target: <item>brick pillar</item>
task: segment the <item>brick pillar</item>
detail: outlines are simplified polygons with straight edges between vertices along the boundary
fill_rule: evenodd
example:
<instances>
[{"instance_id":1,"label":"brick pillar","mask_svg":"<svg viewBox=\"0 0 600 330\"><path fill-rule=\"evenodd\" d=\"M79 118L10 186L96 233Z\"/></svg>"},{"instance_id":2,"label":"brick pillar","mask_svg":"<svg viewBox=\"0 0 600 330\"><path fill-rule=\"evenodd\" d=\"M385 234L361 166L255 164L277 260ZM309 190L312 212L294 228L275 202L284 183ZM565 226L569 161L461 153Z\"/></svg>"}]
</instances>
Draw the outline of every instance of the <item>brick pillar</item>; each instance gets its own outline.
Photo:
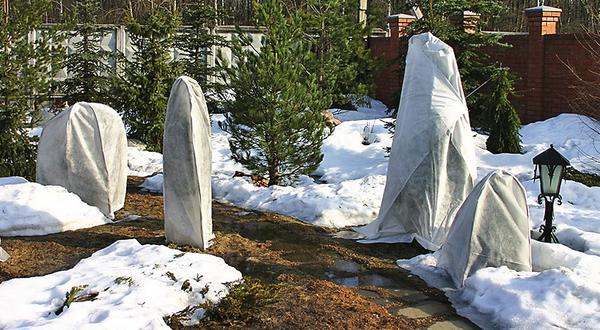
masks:
<instances>
[{"instance_id":1,"label":"brick pillar","mask_svg":"<svg viewBox=\"0 0 600 330\"><path fill-rule=\"evenodd\" d=\"M391 40L395 40L402 36L406 35L406 30L409 24L415 21L416 17L411 15L401 14L394 15L388 16L388 20L390 35Z\"/></svg>"},{"instance_id":2,"label":"brick pillar","mask_svg":"<svg viewBox=\"0 0 600 330\"><path fill-rule=\"evenodd\" d=\"M545 118L544 109L544 36L548 34L556 34L559 20L562 10L558 8L543 6L538 6L524 10L528 20L528 52L527 77L526 108L525 112L521 114L521 119L525 123Z\"/></svg>"},{"instance_id":3,"label":"brick pillar","mask_svg":"<svg viewBox=\"0 0 600 330\"><path fill-rule=\"evenodd\" d=\"M450 22L454 25L463 28L465 32L470 33L476 33L478 30L478 25L481 19L481 15L475 12L469 11L459 11L449 16Z\"/></svg>"}]
</instances>

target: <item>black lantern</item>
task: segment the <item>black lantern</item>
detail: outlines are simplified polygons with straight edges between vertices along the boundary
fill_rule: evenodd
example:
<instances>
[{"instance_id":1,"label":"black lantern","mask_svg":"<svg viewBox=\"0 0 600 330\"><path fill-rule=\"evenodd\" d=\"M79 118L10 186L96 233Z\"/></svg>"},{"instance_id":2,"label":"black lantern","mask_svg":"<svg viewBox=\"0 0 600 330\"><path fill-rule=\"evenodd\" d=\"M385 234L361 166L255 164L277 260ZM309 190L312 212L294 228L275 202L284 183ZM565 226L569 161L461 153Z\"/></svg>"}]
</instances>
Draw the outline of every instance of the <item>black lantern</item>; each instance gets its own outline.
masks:
<instances>
[{"instance_id":1,"label":"black lantern","mask_svg":"<svg viewBox=\"0 0 600 330\"><path fill-rule=\"evenodd\" d=\"M561 183L564 177L567 167L571 165L568 160L554 149L552 144L550 148L533 158L533 162L536 166L535 169L534 179L540 179L540 186L541 192L537 199L540 206L545 200L545 205L544 224L540 226L539 231L542 233L538 240L546 242L559 242L554 233L557 228L552 225L553 217L553 205L555 200L558 200L557 204L562 205L562 198L560 194Z\"/></svg>"}]
</instances>

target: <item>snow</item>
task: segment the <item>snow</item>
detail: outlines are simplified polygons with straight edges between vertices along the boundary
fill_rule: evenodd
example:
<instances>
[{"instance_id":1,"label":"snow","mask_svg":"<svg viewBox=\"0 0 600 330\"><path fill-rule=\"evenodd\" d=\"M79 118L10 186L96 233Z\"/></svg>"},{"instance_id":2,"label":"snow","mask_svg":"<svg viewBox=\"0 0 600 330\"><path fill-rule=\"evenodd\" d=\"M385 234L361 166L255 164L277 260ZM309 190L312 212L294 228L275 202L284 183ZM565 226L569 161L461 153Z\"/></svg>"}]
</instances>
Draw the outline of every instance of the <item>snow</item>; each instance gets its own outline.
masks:
<instances>
[{"instance_id":1,"label":"snow","mask_svg":"<svg viewBox=\"0 0 600 330\"><path fill-rule=\"evenodd\" d=\"M317 184L312 177L304 176L293 186L257 187L244 177L232 177L236 171L250 173L247 169L232 160L228 142L229 134L221 129L218 124L225 119L223 115L212 115L213 174L212 181L213 197L218 200L232 203L238 206L252 209L276 212L292 216L313 224L330 227L340 227L362 225L371 222L376 216L383 193L387 168L387 159L385 155L385 147L391 145L391 137L384 125L384 119L388 120L387 108L381 102L372 100L371 108L359 107L357 111L332 110L337 118L346 121L334 129L333 134L326 139L323 146L324 158L315 175L325 182ZM162 193L162 174L147 179L142 186L145 190ZM367 146L363 145L361 133L367 124L373 125L376 142Z\"/></svg>"},{"instance_id":2,"label":"snow","mask_svg":"<svg viewBox=\"0 0 600 330\"><path fill-rule=\"evenodd\" d=\"M232 160L228 142L229 134L221 129L218 124L225 119L223 115L212 115L213 178L213 198L242 207L290 215L308 223L336 228L367 224L377 216L382 198L388 161L384 148L391 146L391 137L384 125L389 119L385 107L377 102L373 102L373 108L360 108L356 111L331 110L338 118L344 120L324 142L322 149L325 157L313 177L304 176L293 186L256 187L246 177L232 177L236 171L250 173L247 169ZM531 180L533 173L532 158L553 144L557 150L571 160L574 167L589 172L600 173L588 156L600 158L599 152L595 151L590 119L572 114L564 114L554 118L524 126L521 130L524 154L492 154L485 150L485 136L474 132L477 148L479 178L494 170L503 169L518 177L527 189L533 229L537 229L543 217L543 207L536 203L539 185ZM563 184L562 194L565 198L565 203L555 208L557 221L560 226L557 233L560 239L571 241L578 250L598 253L600 249L593 241L600 241L600 204L600 188L589 188L581 184L569 181ZM159 171L162 162L157 153L132 152L130 147L130 155L134 155L139 168L144 166L144 156L154 166L152 171ZM162 192L162 178L160 174L146 180L142 187L149 191ZM372 125L376 142L363 146L361 133L366 125ZM134 161L130 160L130 171L137 171L131 165ZM559 129L563 122L566 129Z\"/></svg>"},{"instance_id":3,"label":"snow","mask_svg":"<svg viewBox=\"0 0 600 330\"><path fill-rule=\"evenodd\" d=\"M139 149L139 147L129 146L128 149L128 176L149 176L161 171L162 171L162 154L155 152L151 152Z\"/></svg>"},{"instance_id":4,"label":"snow","mask_svg":"<svg viewBox=\"0 0 600 330\"><path fill-rule=\"evenodd\" d=\"M11 185L25 183L29 182L25 179L25 178L17 176L12 176L14 177L0 177L0 186L7 185Z\"/></svg>"},{"instance_id":5,"label":"snow","mask_svg":"<svg viewBox=\"0 0 600 330\"><path fill-rule=\"evenodd\" d=\"M77 196L58 186L46 186L35 183L31 183L22 178L14 177L0 178L0 236L20 236L43 235L65 231L91 227L112 222L97 209L85 203Z\"/></svg>"},{"instance_id":6,"label":"snow","mask_svg":"<svg viewBox=\"0 0 600 330\"><path fill-rule=\"evenodd\" d=\"M542 329L561 328L586 329L595 328L600 322L600 257L579 252L560 244L554 244L532 241L533 272L516 272L505 267L481 269L467 279L462 289L455 289L451 287L449 278L442 269L436 268L437 260L436 253L418 256L409 260L399 260L398 264L424 279L430 285L444 290L458 313L468 318L483 328L516 328L521 329L538 328Z\"/></svg>"},{"instance_id":7,"label":"snow","mask_svg":"<svg viewBox=\"0 0 600 330\"><path fill-rule=\"evenodd\" d=\"M170 315L189 307L205 303L215 304L228 293L228 283L239 282L242 278L241 273L227 264L220 258L206 254L184 253L164 246L150 245L140 245L135 239L119 241L81 261L74 268L43 276L11 280L0 283L0 328L5 329L12 328L77 329L85 328L108 329L114 328L141 329L169 329L162 317ZM66 293L78 286L86 286L80 294L98 293L93 301L74 302L59 315L54 313L64 302ZM204 315L204 309L198 308L191 316L188 325L196 323ZM186 290L182 289L184 283L190 283L190 289Z\"/></svg>"},{"instance_id":8,"label":"snow","mask_svg":"<svg viewBox=\"0 0 600 330\"><path fill-rule=\"evenodd\" d=\"M582 329L597 328L600 323L600 235L600 187L589 187L573 181L565 181L561 189L563 204L554 206L556 234L561 244L551 244L532 241L533 272L516 272L505 267L481 269L466 280L464 288L453 289L445 271L437 267L437 257L435 253L418 256L409 260L399 260L398 264L424 279L430 285L444 290L458 313L468 318L483 328L565 328ZM594 161L599 159L595 144L597 138L591 128L592 122L589 118L571 114L563 114L553 118L524 126L521 130L524 155L499 154L495 156L480 147L477 151L479 159L478 170L479 177L495 169L505 169L519 178L527 191L531 230L536 232L543 220L544 206L538 205L539 181L532 181L532 158L552 145L567 158L576 169L597 174L600 172ZM478 146L485 146L485 137L477 135Z\"/></svg>"},{"instance_id":9,"label":"snow","mask_svg":"<svg viewBox=\"0 0 600 330\"><path fill-rule=\"evenodd\" d=\"M422 277L431 285L445 290L458 312L485 328L594 328L600 324L600 220L600 187L590 187L568 180L562 187L563 204L555 206L555 223L560 244L533 243L533 272L517 272L504 268L489 268L478 271L467 280L463 289L453 289L445 271L436 267L437 261L435 254L420 255L410 260L398 260L399 265ZM246 178L232 176L235 171L250 172L231 160L227 134L216 125L225 118L220 115L213 116L212 138L213 148L213 197L250 209L271 211L292 216L312 224L331 227L345 227L369 223L377 216L384 189L387 164L384 149L391 145L391 137L384 127L384 121L388 119L385 110L360 108L352 112L333 110L337 117L344 120L325 141L323 147L324 159L313 177L302 177L295 186L256 187ZM533 180L532 158L552 145L579 170L599 174L600 151L595 144L598 139L590 126L594 124L589 118L572 114L563 114L547 120L523 126L521 130L523 154L492 154L485 150L485 136L474 132L479 178L496 169L503 169L516 176L526 189L530 214L530 227L535 234L543 220L544 205L537 205L539 182ZM361 133L367 124L374 126L375 143L363 146ZM163 184L159 175L147 180L144 187L159 192Z\"/></svg>"}]
</instances>

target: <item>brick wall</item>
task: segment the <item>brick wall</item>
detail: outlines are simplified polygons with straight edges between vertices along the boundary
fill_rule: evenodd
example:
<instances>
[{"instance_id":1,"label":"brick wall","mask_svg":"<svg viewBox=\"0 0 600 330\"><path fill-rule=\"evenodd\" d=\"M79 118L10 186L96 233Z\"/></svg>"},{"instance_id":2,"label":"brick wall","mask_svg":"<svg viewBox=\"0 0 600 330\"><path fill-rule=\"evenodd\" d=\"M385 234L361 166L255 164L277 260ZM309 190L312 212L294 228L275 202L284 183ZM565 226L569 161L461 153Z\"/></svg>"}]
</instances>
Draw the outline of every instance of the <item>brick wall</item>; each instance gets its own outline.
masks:
<instances>
[{"instance_id":1,"label":"brick wall","mask_svg":"<svg viewBox=\"0 0 600 330\"><path fill-rule=\"evenodd\" d=\"M507 67L519 78L515 87L520 96L514 102L523 123L547 119L561 113L574 112L569 103L575 96L575 91L578 86L578 81L571 71L571 67L585 79L599 79L592 71L600 72L598 65L589 54L588 48L592 40L589 35L556 34L560 10L548 7L534 7L527 12L529 23L529 34L506 34L502 40L513 47L506 48L485 49L492 59ZM372 38L371 43L371 51L384 62L383 68L376 76L376 97L391 107L396 107L402 79L396 59L406 50L406 39L401 32L394 35L393 30L388 38Z\"/></svg>"},{"instance_id":2,"label":"brick wall","mask_svg":"<svg viewBox=\"0 0 600 330\"><path fill-rule=\"evenodd\" d=\"M375 76L376 98L383 101L389 107L396 107L396 103L399 99L399 93L401 88L402 78L401 68L398 64L400 55L406 52L407 42L407 38L398 38L394 39L388 38L372 38L370 41L370 48L373 54L377 56L383 68ZM390 44L395 41L395 45Z\"/></svg>"},{"instance_id":3,"label":"brick wall","mask_svg":"<svg viewBox=\"0 0 600 330\"><path fill-rule=\"evenodd\" d=\"M598 72L600 63L596 63L587 50L588 45L594 41L587 35L563 34L558 35L549 35L545 36L544 41L545 45L544 50L544 106L543 111L539 114L542 118L554 116L561 113L577 111L569 107L569 100L573 100L575 96L575 90L579 84L578 80L571 71L572 67L583 79L590 80L599 78L591 72L595 71Z\"/></svg>"}]
</instances>

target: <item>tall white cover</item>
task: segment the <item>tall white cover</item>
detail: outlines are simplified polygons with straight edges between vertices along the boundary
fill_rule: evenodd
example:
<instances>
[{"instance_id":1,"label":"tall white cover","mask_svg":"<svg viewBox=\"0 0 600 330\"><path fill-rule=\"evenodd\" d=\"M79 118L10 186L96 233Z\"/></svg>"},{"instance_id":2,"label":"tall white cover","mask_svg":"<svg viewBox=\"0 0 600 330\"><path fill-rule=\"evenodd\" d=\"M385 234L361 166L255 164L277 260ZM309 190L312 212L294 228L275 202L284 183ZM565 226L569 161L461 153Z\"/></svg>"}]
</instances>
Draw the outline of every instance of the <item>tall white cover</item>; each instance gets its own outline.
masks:
<instances>
[{"instance_id":1,"label":"tall white cover","mask_svg":"<svg viewBox=\"0 0 600 330\"><path fill-rule=\"evenodd\" d=\"M210 121L204 96L200 87L196 81L188 77L182 76L177 79L172 87L169 100L165 124L163 154L165 228L166 240L182 244L187 244L207 249L214 237L212 230L211 156Z\"/></svg>"},{"instance_id":2,"label":"tall white cover","mask_svg":"<svg viewBox=\"0 0 600 330\"><path fill-rule=\"evenodd\" d=\"M452 48L431 34L426 32L410 38L403 84L383 199L377 219L369 225L357 229L366 239L393 242L408 242L415 238L425 249L436 250L446 241L446 236L456 212L473 187L476 176L476 157L467 107L456 62Z\"/></svg>"},{"instance_id":3,"label":"tall white cover","mask_svg":"<svg viewBox=\"0 0 600 330\"><path fill-rule=\"evenodd\" d=\"M8 260L10 256L8 254L5 250L0 247L0 262L4 262Z\"/></svg>"},{"instance_id":4,"label":"tall white cover","mask_svg":"<svg viewBox=\"0 0 600 330\"><path fill-rule=\"evenodd\" d=\"M127 181L127 140L124 125L118 113L108 106L96 103L78 102L46 123L39 141L37 161L37 182L46 185L57 185L65 188L70 192L77 194L87 204L98 207L102 213L109 217L114 217L114 212L118 210L124 206Z\"/></svg>"},{"instance_id":5,"label":"tall white cover","mask_svg":"<svg viewBox=\"0 0 600 330\"><path fill-rule=\"evenodd\" d=\"M532 271L530 234L527 203L525 190L515 177L504 171L494 171L479 182L460 208L450 231L447 241L438 252L438 267L444 268L450 276L457 287L462 287L465 279L478 270L487 267L499 267L504 266L517 271Z\"/></svg>"}]
</instances>

